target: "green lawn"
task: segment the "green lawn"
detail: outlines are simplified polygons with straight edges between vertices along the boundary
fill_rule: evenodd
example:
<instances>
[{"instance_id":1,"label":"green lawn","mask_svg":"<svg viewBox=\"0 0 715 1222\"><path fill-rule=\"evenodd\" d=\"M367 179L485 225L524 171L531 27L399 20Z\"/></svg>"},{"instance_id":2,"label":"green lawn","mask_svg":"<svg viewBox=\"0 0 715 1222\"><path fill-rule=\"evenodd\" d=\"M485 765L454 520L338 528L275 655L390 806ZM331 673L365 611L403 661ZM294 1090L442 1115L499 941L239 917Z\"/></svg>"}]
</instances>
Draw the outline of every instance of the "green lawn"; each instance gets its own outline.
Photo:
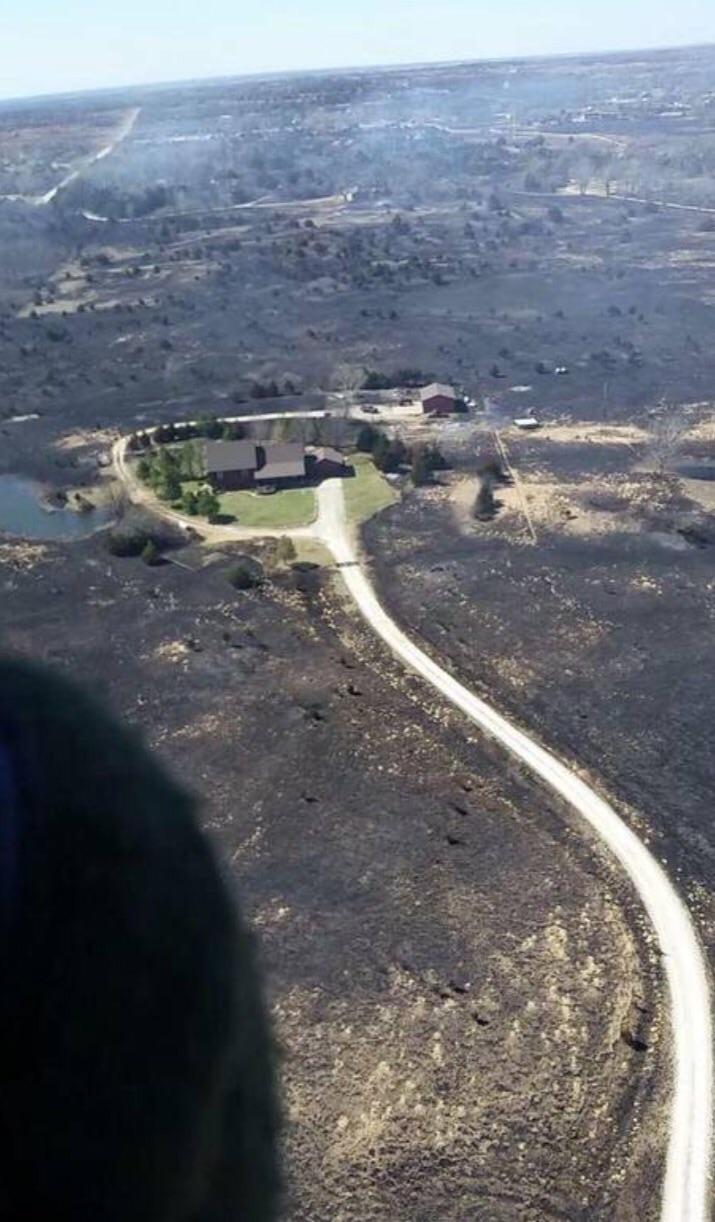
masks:
<instances>
[{"instance_id":1,"label":"green lawn","mask_svg":"<svg viewBox=\"0 0 715 1222\"><path fill-rule=\"evenodd\" d=\"M219 493L220 513L234 519L236 525L254 528L287 529L308 525L316 519L316 502L313 490L308 487L278 491L270 495L260 495L245 491ZM201 481L185 481L182 488L195 490L201 485Z\"/></svg>"},{"instance_id":2,"label":"green lawn","mask_svg":"<svg viewBox=\"0 0 715 1222\"><path fill-rule=\"evenodd\" d=\"M344 480L344 489L348 519L361 523L398 500L399 496L396 491L376 468L370 456L358 453L350 459L355 470L355 476Z\"/></svg>"}]
</instances>

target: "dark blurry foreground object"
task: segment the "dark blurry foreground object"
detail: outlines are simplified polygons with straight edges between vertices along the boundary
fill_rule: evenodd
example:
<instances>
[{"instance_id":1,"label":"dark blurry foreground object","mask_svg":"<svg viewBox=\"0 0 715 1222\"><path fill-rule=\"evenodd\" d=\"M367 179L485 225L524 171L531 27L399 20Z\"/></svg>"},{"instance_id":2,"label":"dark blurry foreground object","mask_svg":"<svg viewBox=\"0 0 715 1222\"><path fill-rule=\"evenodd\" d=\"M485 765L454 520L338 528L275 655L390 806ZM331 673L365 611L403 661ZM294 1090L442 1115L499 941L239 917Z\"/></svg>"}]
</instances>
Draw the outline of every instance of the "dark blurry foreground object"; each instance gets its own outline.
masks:
<instances>
[{"instance_id":1,"label":"dark blurry foreground object","mask_svg":"<svg viewBox=\"0 0 715 1222\"><path fill-rule=\"evenodd\" d=\"M266 1222L275 1216L277 1187L271 1047L249 941L238 920L208 846L198 830L192 800L174 785L128 731L66 681L17 662L0 661L0 962L0 1217L11 1222L230 1222Z\"/></svg>"}]
</instances>

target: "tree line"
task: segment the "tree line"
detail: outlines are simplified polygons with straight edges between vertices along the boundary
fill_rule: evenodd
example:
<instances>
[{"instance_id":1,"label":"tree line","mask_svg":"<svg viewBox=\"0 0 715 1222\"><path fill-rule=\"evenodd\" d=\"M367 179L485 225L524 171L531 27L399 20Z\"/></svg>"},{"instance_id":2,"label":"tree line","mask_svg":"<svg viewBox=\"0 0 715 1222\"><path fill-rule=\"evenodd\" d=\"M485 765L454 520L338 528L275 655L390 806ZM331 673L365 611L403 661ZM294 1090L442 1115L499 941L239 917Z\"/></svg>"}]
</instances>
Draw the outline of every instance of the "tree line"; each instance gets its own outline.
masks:
<instances>
[{"instance_id":1,"label":"tree line","mask_svg":"<svg viewBox=\"0 0 715 1222\"><path fill-rule=\"evenodd\" d=\"M137 465L137 472L140 479L150 487L160 499L172 503L191 516L202 516L210 521L218 516L220 511L219 498L209 485L202 485L197 489L183 488L183 482L204 479L204 461L201 446L197 441L188 441L175 451L163 447L141 457Z\"/></svg>"},{"instance_id":2,"label":"tree line","mask_svg":"<svg viewBox=\"0 0 715 1222\"><path fill-rule=\"evenodd\" d=\"M409 465L411 480L415 486L422 486L431 482L434 472L446 469L447 463L438 446L431 443L418 443L409 447L398 437L389 438L384 432L366 423L359 431L356 442L356 447L359 451L370 454L376 467L384 473L395 473Z\"/></svg>"}]
</instances>

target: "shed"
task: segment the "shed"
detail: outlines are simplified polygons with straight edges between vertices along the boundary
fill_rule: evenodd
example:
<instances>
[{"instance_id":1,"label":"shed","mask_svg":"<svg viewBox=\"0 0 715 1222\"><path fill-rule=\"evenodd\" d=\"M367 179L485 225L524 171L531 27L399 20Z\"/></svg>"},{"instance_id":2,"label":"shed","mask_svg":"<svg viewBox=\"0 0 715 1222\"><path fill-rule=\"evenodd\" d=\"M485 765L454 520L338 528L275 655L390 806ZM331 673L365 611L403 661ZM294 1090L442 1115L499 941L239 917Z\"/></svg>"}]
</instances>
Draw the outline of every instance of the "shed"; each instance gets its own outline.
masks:
<instances>
[{"instance_id":1,"label":"shed","mask_svg":"<svg viewBox=\"0 0 715 1222\"><path fill-rule=\"evenodd\" d=\"M420 396L423 412L427 414L444 415L455 411L457 400L457 395L453 387L446 384L433 383L421 389Z\"/></svg>"}]
</instances>

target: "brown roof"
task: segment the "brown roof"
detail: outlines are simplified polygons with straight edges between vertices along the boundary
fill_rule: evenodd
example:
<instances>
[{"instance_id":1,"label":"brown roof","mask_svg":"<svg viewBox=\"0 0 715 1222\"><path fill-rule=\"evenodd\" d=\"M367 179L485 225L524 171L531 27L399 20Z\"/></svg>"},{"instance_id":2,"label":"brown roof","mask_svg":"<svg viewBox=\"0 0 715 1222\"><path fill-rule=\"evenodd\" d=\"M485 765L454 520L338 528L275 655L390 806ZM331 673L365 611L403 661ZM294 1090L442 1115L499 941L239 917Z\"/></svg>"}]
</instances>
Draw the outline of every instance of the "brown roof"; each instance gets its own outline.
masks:
<instances>
[{"instance_id":1,"label":"brown roof","mask_svg":"<svg viewBox=\"0 0 715 1222\"><path fill-rule=\"evenodd\" d=\"M206 441L205 446L206 474L212 474L233 471L255 471L258 465L257 451L255 443L251 441L241 440L237 441Z\"/></svg>"},{"instance_id":2,"label":"brown roof","mask_svg":"<svg viewBox=\"0 0 715 1222\"><path fill-rule=\"evenodd\" d=\"M454 388L446 384L432 383L420 391L422 403L437 396L444 396L456 401L457 396Z\"/></svg>"},{"instance_id":3,"label":"brown roof","mask_svg":"<svg viewBox=\"0 0 715 1222\"><path fill-rule=\"evenodd\" d=\"M264 460L256 473L256 479L263 480L294 478L305 477L305 457L304 448L301 443L292 443L268 442L261 446Z\"/></svg>"}]
</instances>

